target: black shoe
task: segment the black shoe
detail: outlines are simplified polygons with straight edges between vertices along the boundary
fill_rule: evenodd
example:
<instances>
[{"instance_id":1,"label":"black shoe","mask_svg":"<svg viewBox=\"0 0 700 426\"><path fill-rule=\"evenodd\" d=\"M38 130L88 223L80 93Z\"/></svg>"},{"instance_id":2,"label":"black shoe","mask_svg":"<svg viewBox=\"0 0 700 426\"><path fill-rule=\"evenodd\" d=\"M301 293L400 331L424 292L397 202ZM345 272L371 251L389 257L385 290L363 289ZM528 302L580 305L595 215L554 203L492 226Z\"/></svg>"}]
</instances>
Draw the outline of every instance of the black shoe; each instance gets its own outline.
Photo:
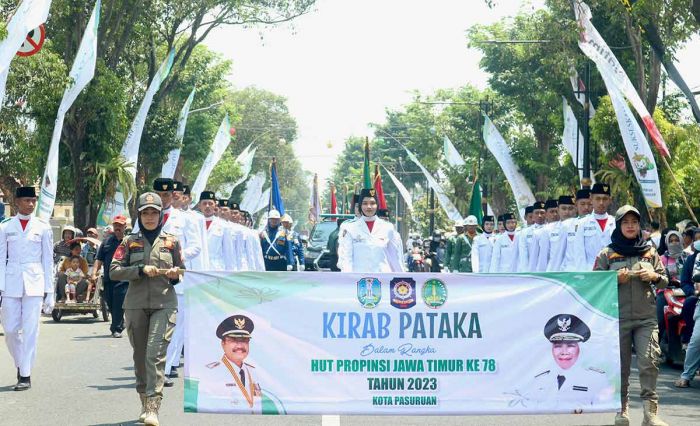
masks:
<instances>
[{"instance_id":1,"label":"black shoe","mask_svg":"<svg viewBox=\"0 0 700 426\"><path fill-rule=\"evenodd\" d=\"M20 380L20 370L21 369L17 368L17 376L16 376L18 383Z\"/></svg>"},{"instance_id":2,"label":"black shoe","mask_svg":"<svg viewBox=\"0 0 700 426\"><path fill-rule=\"evenodd\" d=\"M164 387L172 387L174 386L174 382L170 379L166 377L164 383Z\"/></svg>"},{"instance_id":3,"label":"black shoe","mask_svg":"<svg viewBox=\"0 0 700 426\"><path fill-rule=\"evenodd\" d=\"M31 388L31 382L30 377L20 377L17 384L13 387L14 392L15 391L23 391L27 390Z\"/></svg>"},{"instance_id":4,"label":"black shoe","mask_svg":"<svg viewBox=\"0 0 700 426\"><path fill-rule=\"evenodd\" d=\"M176 368L172 368L171 371L171 373L166 377L173 378L178 378L179 376L178 372Z\"/></svg>"},{"instance_id":5,"label":"black shoe","mask_svg":"<svg viewBox=\"0 0 700 426\"><path fill-rule=\"evenodd\" d=\"M112 337L115 338L122 338L122 334L119 332L116 331L112 333Z\"/></svg>"}]
</instances>

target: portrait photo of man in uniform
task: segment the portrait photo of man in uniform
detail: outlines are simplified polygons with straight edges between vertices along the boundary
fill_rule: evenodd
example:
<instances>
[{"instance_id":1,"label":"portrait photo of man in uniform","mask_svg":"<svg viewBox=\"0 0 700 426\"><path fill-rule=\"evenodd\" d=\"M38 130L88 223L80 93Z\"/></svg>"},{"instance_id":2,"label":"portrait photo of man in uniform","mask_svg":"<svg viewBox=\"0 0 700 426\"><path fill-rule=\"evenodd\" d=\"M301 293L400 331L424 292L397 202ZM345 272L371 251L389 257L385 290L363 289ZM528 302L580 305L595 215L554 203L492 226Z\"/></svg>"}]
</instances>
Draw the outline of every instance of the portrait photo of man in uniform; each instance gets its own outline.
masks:
<instances>
[{"instance_id":1,"label":"portrait photo of man in uniform","mask_svg":"<svg viewBox=\"0 0 700 426\"><path fill-rule=\"evenodd\" d=\"M244 315L234 315L226 318L217 326L216 335L220 340L220 347L223 353L219 360L206 364L203 376L199 379L197 401L197 412L230 412L250 414L262 414L262 394L260 386L254 379L255 366L246 361L250 353L250 346L254 324L250 318Z\"/></svg>"},{"instance_id":2,"label":"portrait photo of man in uniform","mask_svg":"<svg viewBox=\"0 0 700 426\"><path fill-rule=\"evenodd\" d=\"M528 408L569 411L575 413L589 412L594 405L611 401L614 397L614 385L610 383L604 370L591 366L585 366L579 361L585 348L583 344L591 338L591 330L580 318L571 314L557 314L550 318L544 326L544 336L551 344L551 350L549 368L536 374L523 392L516 392L522 399L517 402Z\"/></svg>"}]
</instances>

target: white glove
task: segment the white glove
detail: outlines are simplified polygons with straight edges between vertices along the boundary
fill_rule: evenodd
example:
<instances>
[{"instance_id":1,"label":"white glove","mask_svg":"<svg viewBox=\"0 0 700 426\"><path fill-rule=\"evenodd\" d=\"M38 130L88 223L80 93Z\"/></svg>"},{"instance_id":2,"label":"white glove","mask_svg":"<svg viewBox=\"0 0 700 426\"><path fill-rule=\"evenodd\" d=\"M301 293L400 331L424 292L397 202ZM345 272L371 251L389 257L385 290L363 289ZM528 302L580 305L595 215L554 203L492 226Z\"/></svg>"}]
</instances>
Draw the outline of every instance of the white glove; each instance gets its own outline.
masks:
<instances>
[{"instance_id":1,"label":"white glove","mask_svg":"<svg viewBox=\"0 0 700 426\"><path fill-rule=\"evenodd\" d=\"M43 313L46 314L51 314L54 308L55 304L54 294L52 293L45 293L44 299L43 302Z\"/></svg>"},{"instance_id":2,"label":"white glove","mask_svg":"<svg viewBox=\"0 0 700 426\"><path fill-rule=\"evenodd\" d=\"M305 271L305 265L299 265L299 271Z\"/></svg>"},{"instance_id":3,"label":"white glove","mask_svg":"<svg viewBox=\"0 0 700 426\"><path fill-rule=\"evenodd\" d=\"M292 271L293 269L293 265L287 265L287 271Z\"/></svg>"}]
</instances>

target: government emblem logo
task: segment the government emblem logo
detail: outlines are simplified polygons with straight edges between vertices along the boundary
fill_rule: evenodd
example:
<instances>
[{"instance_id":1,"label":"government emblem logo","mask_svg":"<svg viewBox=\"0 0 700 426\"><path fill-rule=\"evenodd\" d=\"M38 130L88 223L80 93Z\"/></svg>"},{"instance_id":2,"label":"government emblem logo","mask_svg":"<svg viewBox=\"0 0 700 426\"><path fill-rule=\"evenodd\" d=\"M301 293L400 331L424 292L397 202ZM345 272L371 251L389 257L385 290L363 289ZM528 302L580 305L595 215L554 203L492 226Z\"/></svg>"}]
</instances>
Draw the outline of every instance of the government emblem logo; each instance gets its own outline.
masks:
<instances>
[{"instance_id":1,"label":"government emblem logo","mask_svg":"<svg viewBox=\"0 0 700 426\"><path fill-rule=\"evenodd\" d=\"M381 299L381 282L376 278L361 278L357 283L357 297L362 306L369 309L376 307Z\"/></svg>"},{"instance_id":2,"label":"government emblem logo","mask_svg":"<svg viewBox=\"0 0 700 426\"><path fill-rule=\"evenodd\" d=\"M390 283L391 305L399 309L408 309L416 305L416 282L411 278L394 278Z\"/></svg>"},{"instance_id":3,"label":"government emblem logo","mask_svg":"<svg viewBox=\"0 0 700 426\"><path fill-rule=\"evenodd\" d=\"M422 296L427 306L434 309L441 307L446 302L447 296L447 290L445 285L440 279L429 279L423 284L422 291Z\"/></svg>"}]
</instances>

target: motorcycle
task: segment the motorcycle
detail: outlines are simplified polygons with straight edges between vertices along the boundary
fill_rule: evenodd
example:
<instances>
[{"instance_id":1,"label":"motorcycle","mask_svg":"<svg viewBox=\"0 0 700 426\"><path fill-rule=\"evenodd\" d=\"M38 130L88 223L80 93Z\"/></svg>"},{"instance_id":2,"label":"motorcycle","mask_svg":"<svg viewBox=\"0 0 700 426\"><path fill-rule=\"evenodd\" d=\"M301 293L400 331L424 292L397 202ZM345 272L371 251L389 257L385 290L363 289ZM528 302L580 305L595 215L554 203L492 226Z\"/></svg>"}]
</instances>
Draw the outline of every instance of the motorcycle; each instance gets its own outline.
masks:
<instances>
[{"instance_id":1,"label":"motorcycle","mask_svg":"<svg viewBox=\"0 0 700 426\"><path fill-rule=\"evenodd\" d=\"M673 366L683 366L685 358L685 350L682 344L681 337L686 324L681 315L682 308L686 297L684 291L678 285L673 287L674 281L669 286L663 290L662 294L666 301L663 314L665 329L664 336L659 337L661 350L667 364Z\"/></svg>"}]
</instances>

